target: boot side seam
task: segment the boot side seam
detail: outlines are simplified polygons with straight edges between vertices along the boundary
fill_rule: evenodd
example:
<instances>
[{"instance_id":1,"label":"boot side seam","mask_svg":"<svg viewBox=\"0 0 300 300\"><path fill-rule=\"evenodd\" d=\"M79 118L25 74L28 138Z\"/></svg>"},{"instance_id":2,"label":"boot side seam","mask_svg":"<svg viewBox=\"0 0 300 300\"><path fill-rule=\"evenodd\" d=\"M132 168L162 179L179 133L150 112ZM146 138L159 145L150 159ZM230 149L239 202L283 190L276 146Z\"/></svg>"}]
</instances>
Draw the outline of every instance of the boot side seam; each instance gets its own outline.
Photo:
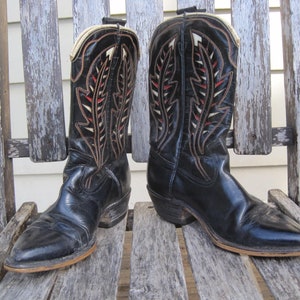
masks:
<instances>
[{"instance_id":1,"label":"boot side seam","mask_svg":"<svg viewBox=\"0 0 300 300\"><path fill-rule=\"evenodd\" d=\"M185 40L185 27L186 29L185 19L186 15L184 13L183 21L180 28L180 47L179 51L180 55L181 80L181 99L182 103L179 104L181 104L181 108L184 113L185 109L186 103L185 98L185 85L186 87L185 80L185 53L184 49L185 45L184 46ZM185 114L183 114L181 119L180 126L178 147L176 147L175 158L175 163L173 171L171 175L171 176L169 184L169 194L172 195L174 182L178 169L179 161L182 149L183 131L185 119Z\"/></svg>"}]
</instances>

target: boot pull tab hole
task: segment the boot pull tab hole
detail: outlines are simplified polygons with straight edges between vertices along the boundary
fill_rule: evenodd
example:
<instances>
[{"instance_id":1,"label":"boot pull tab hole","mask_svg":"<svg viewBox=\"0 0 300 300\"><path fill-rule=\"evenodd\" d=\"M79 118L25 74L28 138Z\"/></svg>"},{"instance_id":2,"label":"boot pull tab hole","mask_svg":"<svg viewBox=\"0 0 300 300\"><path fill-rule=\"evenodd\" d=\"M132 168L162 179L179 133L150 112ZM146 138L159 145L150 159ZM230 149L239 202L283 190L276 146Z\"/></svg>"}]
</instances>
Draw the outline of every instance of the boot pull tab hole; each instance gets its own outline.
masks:
<instances>
[{"instance_id":1,"label":"boot pull tab hole","mask_svg":"<svg viewBox=\"0 0 300 300\"><path fill-rule=\"evenodd\" d=\"M197 9L197 7L195 6L191 6L193 7L189 7L177 10L177 15L185 14L186 13L201 12L206 12L206 9Z\"/></svg>"}]
</instances>

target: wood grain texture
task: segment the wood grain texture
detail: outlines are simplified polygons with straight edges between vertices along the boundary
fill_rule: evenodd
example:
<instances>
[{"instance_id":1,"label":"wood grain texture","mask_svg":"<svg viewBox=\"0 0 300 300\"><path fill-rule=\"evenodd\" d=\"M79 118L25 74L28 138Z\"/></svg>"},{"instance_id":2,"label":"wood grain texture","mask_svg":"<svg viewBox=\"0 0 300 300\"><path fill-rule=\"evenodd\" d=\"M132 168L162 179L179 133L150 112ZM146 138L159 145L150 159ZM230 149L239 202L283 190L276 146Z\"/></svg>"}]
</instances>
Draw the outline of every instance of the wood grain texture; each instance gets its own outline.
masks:
<instances>
[{"instance_id":1,"label":"wood grain texture","mask_svg":"<svg viewBox=\"0 0 300 300\"><path fill-rule=\"evenodd\" d=\"M127 23L128 27L136 31L139 40L140 48L140 59L138 64L136 85L134 93L131 116L132 148L132 156L135 161L140 162L145 162L148 160L149 146L149 136L150 132L149 115L148 84L149 57L148 53L149 45L154 30L163 20L163 1L161 0L146 1L134 0L126 0Z\"/></svg>"},{"instance_id":2,"label":"wood grain texture","mask_svg":"<svg viewBox=\"0 0 300 300\"><path fill-rule=\"evenodd\" d=\"M133 236L131 258L131 272L130 299L187 299L187 292L181 256L175 226L162 220L156 213L151 203L136 203L135 208L133 231Z\"/></svg>"},{"instance_id":3,"label":"wood grain texture","mask_svg":"<svg viewBox=\"0 0 300 300\"><path fill-rule=\"evenodd\" d=\"M46 300L50 294L56 279L57 275L57 271L52 271L50 272L39 273L27 274L23 274L8 272L0 283L0 299L11 300L23 299L38 300Z\"/></svg>"},{"instance_id":4,"label":"wood grain texture","mask_svg":"<svg viewBox=\"0 0 300 300\"><path fill-rule=\"evenodd\" d=\"M300 299L300 257L296 258L268 258L252 258L255 265L264 279L269 289L273 295L275 299L285 300L296 299Z\"/></svg>"},{"instance_id":5,"label":"wood grain texture","mask_svg":"<svg viewBox=\"0 0 300 300\"><path fill-rule=\"evenodd\" d=\"M3 276L5 272L3 268L4 261L8 254L12 248L14 243L23 231L25 229L26 223L29 219L31 217L36 213L37 209L36 204L32 202L28 203L24 203L16 213L4 229L0 234L0 281Z\"/></svg>"},{"instance_id":6,"label":"wood grain texture","mask_svg":"<svg viewBox=\"0 0 300 300\"><path fill-rule=\"evenodd\" d=\"M25 0L20 0L20 8L21 20L25 86L27 115L29 143L30 156L33 161L50 161L63 160L67 156L65 141L65 129L63 109L63 99L59 39L56 0L43 1Z\"/></svg>"},{"instance_id":7,"label":"wood grain texture","mask_svg":"<svg viewBox=\"0 0 300 300\"><path fill-rule=\"evenodd\" d=\"M15 212L14 186L13 175L13 168L12 161L6 158L7 155L5 145L5 141L10 138L11 133L10 120L9 87L9 77L8 54L8 38L7 15L7 1L0 1L0 38L1 42L0 61L0 143L1 141L0 148L0 232L4 227Z\"/></svg>"},{"instance_id":8,"label":"wood grain texture","mask_svg":"<svg viewBox=\"0 0 300 300\"><path fill-rule=\"evenodd\" d=\"M118 284L121 265L126 224L126 218L114 227L108 229L100 228L97 231L97 249L92 255L83 261L78 263L63 271L59 272L56 282L50 297L47 299L72 299L77 300L88 299L116 299L118 288Z\"/></svg>"},{"instance_id":9,"label":"wood grain texture","mask_svg":"<svg viewBox=\"0 0 300 300\"><path fill-rule=\"evenodd\" d=\"M215 8L215 4L214 1L208 0L199 0L195 2L196 1L190 0L177 0L177 9L182 9L188 7L196 6L198 10L199 9L206 9L206 12L209 13L214 13Z\"/></svg>"},{"instance_id":10,"label":"wood grain texture","mask_svg":"<svg viewBox=\"0 0 300 300\"><path fill-rule=\"evenodd\" d=\"M281 0L282 35L283 46L284 76L287 126L291 127L296 132L295 139L296 137L295 144L288 147L288 196L299 205L300 203L299 195L300 183L299 179L300 169L300 153L299 149L300 139L300 105L299 101L300 97L300 33L299 29L300 27L300 16L299 1L295 0Z\"/></svg>"},{"instance_id":11,"label":"wood grain texture","mask_svg":"<svg viewBox=\"0 0 300 300\"><path fill-rule=\"evenodd\" d=\"M110 17L110 5L109 0L101 0L103 1L95 0L73 0L73 35L75 40L82 31L91 26L94 25L102 24L102 17Z\"/></svg>"},{"instance_id":12,"label":"wood grain texture","mask_svg":"<svg viewBox=\"0 0 300 300\"><path fill-rule=\"evenodd\" d=\"M206 234L201 227L198 222L193 222L192 224L184 226L182 228L192 268L200 299L228 299L232 300L247 299L252 299L254 300L263 299L248 262L248 257L244 256L243 257L220 249L214 246Z\"/></svg>"},{"instance_id":13,"label":"wood grain texture","mask_svg":"<svg viewBox=\"0 0 300 300\"><path fill-rule=\"evenodd\" d=\"M252 0L246 1L232 0L232 18L233 26L240 38L240 47L238 63L237 80L236 98L234 119L235 137L235 152L239 154L267 154L271 152L272 139L271 126L271 87L270 64L269 18L269 4L268 0Z\"/></svg>"}]
</instances>

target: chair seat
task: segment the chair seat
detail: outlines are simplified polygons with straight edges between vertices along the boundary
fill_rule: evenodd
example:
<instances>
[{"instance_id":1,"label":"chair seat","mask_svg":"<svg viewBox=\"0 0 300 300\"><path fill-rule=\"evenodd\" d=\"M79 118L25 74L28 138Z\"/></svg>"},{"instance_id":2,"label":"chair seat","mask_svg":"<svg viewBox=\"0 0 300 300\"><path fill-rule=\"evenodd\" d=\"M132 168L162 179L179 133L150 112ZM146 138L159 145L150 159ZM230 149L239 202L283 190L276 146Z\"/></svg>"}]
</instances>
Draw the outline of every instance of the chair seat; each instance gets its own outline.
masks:
<instances>
[{"instance_id":1,"label":"chair seat","mask_svg":"<svg viewBox=\"0 0 300 300\"><path fill-rule=\"evenodd\" d=\"M138 202L135 206L133 211L129 211L128 217L114 227L109 229L98 228L97 233L97 249L90 257L70 267L54 271L31 274L6 273L3 269L3 262L16 237L24 230L26 223L36 214L36 207L34 203L25 203L19 210L0 235L1 267L0 299L129 299L187 299L238 299L295 299L300 297L300 258L253 258L230 253L215 247L197 222L177 228L173 225L161 219L156 213L151 202ZM279 190L270 191L270 199L281 209L293 216L299 223L300 217L300 209ZM131 223L133 217L133 227Z\"/></svg>"}]
</instances>

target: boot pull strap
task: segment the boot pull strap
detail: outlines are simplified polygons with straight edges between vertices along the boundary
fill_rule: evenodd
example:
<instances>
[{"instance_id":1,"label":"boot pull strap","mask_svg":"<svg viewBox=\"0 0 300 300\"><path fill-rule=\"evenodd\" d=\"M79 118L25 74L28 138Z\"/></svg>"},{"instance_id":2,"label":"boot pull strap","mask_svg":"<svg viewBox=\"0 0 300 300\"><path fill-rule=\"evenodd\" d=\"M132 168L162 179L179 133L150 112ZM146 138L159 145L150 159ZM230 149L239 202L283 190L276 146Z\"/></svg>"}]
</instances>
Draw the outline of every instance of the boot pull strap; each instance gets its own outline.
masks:
<instances>
[{"instance_id":1,"label":"boot pull strap","mask_svg":"<svg viewBox=\"0 0 300 300\"><path fill-rule=\"evenodd\" d=\"M124 19L115 18L107 17L103 17L102 20L102 24L118 24L122 26L125 26L126 22L126 20Z\"/></svg>"},{"instance_id":2,"label":"boot pull strap","mask_svg":"<svg viewBox=\"0 0 300 300\"><path fill-rule=\"evenodd\" d=\"M188 7L180 9L179 8L176 12L178 16L179 15L186 13L202 12L206 12L206 9L197 9L197 7L195 6L191 6L193 7Z\"/></svg>"}]
</instances>

